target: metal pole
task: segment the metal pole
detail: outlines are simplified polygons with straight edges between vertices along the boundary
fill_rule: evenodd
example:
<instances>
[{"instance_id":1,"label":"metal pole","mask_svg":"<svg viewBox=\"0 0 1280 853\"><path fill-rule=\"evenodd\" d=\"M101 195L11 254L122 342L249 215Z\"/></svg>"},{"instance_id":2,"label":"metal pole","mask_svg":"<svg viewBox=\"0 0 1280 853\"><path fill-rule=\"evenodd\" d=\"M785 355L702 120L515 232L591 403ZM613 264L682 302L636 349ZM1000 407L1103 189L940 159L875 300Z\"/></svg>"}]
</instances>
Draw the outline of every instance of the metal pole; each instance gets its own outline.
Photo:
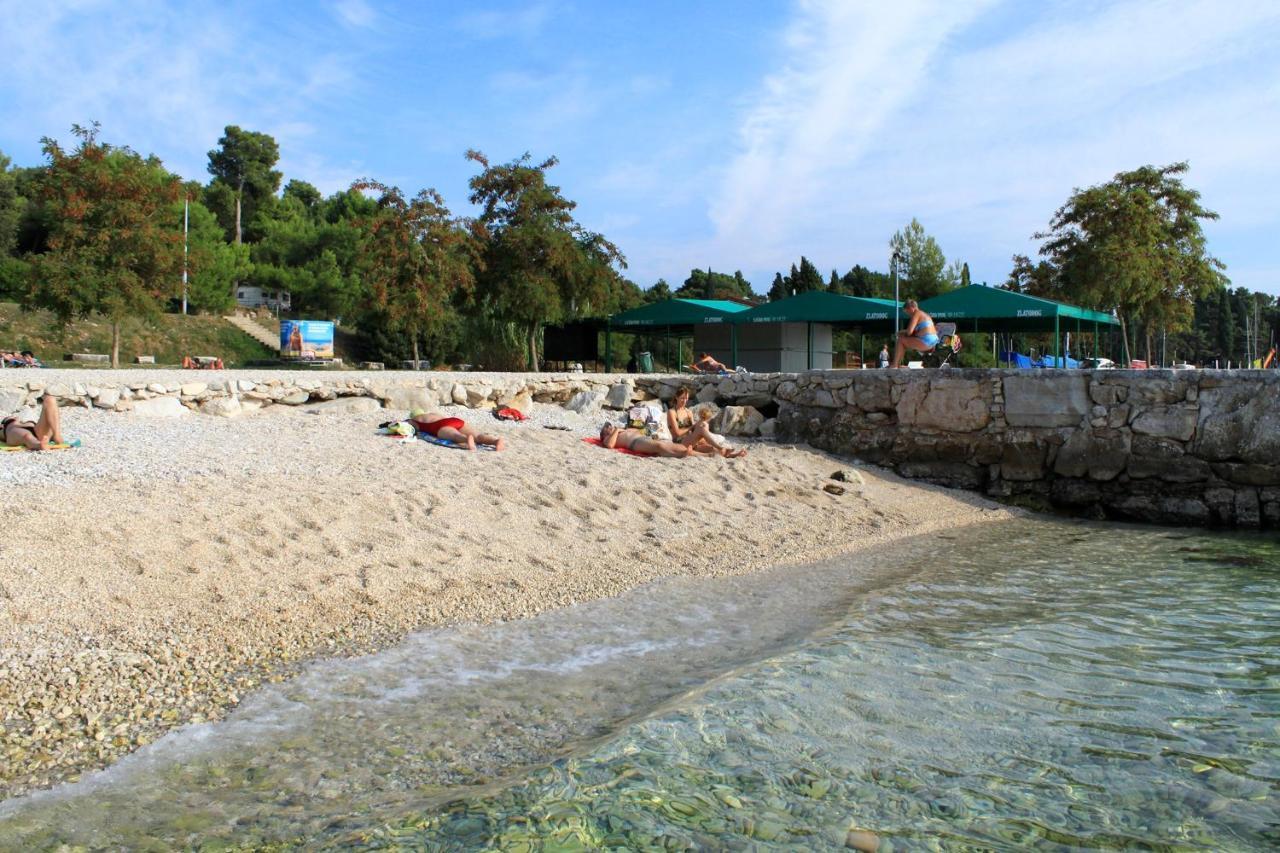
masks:
<instances>
[{"instance_id":1,"label":"metal pole","mask_svg":"<svg viewBox=\"0 0 1280 853\"><path fill-rule=\"evenodd\" d=\"M608 319L606 321L605 344L605 361L606 373L612 373L611 335L611 325Z\"/></svg>"},{"instance_id":2,"label":"metal pole","mask_svg":"<svg viewBox=\"0 0 1280 853\"><path fill-rule=\"evenodd\" d=\"M1060 317L1055 313L1055 329L1054 352L1054 368L1058 367L1058 360L1060 352Z\"/></svg>"},{"instance_id":3,"label":"metal pole","mask_svg":"<svg viewBox=\"0 0 1280 853\"><path fill-rule=\"evenodd\" d=\"M184 256L182 278L182 311L183 315L187 315L188 299L188 245L189 223L189 199L184 199Z\"/></svg>"},{"instance_id":4,"label":"metal pole","mask_svg":"<svg viewBox=\"0 0 1280 853\"><path fill-rule=\"evenodd\" d=\"M736 331L737 327L737 323L731 323L731 358L732 364L735 369L738 367L738 344Z\"/></svg>"},{"instance_id":5,"label":"metal pole","mask_svg":"<svg viewBox=\"0 0 1280 853\"><path fill-rule=\"evenodd\" d=\"M899 254L896 250L892 255L891 262L894 284L895 320L894 333L896 338L900 329L900 306L899 283L898 272Z\"/></svg>"},{"instance_id":6,"label":"metal pole","mask_svg":"<svg viewBox=\"0 0 1280 853\"><path fill-rule=\"evenodd\" d=\"M807 370L813 370L814 342L813 322L809 321L807 325Z\"/></svg>"}]
</instances>

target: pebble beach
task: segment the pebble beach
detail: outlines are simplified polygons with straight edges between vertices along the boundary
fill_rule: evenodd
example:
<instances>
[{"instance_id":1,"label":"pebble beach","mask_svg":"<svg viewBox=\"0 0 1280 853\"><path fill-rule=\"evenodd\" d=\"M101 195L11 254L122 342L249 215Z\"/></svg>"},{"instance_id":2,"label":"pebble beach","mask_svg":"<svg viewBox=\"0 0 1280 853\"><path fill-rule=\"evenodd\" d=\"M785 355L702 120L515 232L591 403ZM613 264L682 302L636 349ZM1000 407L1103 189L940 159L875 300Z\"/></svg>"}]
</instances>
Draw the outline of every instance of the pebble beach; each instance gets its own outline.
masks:
<instances>
[{"instance_id":1,"label":"pebble beach","mask_svg":"<svg viewBox=\"0 0 1280 853\"><path fill-rule=\"evenodd\" d=\"M0 473L10 504L0 548L0 798L74 778L188 723L218 719L263 681L283 679L308 658L367 653L422 627L516 619L618 593L670 575L729 576L889 545L894 539L1006 517L1011 512L974 495L914 483L805 447L756 440L742 459L640 459L586 445L605 416L581 416L555 405L534 404L525 423L499 422L483 409L442 408L506 438L507 451L473 453L378 436L376 425L405 412L321 410L274 406L235 420L196 415L168 420L77 408L64 410L64 434L84 444L68 452L3 454ZM823 490L841 469L856 471L838 495Z\"/></svg>"}]
</instances>

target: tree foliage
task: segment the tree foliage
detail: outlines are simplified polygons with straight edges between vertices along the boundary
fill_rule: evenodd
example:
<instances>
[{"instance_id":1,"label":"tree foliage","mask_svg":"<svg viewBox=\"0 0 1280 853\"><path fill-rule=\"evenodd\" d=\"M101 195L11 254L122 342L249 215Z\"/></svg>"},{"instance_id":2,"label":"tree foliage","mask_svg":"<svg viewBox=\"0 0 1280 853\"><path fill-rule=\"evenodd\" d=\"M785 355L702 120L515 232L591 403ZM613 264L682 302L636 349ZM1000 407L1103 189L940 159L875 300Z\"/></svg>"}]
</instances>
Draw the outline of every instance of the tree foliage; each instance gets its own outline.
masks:
<instances>
[{"instance_id":1,"label":"tree foliage","mask_svg":"<svg viewBox=\"0 0 1280 853\"><path fill-rule=\"evenodd\" d=\"M451 215L441 196L433 189L425 189L409 201L398 188L367 179L353 185L352 190L377 194L377 211L365 224L368 236L361 249L362 268L371 306L383 316L389 329L411 336L415 364L419 359L419 342L423 337L437 334L456 319L454 305L475 286L474 269L478 261L478 246L467 224Z\"/></svg>"},{"instance_id":2,"label":"tree foliage","mask_svg":"<svg viewBox=\"0 0 1280 853\"><path fill-rule=\"evenodd\" d=\"M945 256L936 240L926 233L919 220L914 217L907 226L894 234L890 241L891 254L900 258L899 265L900 287L904 298L909 296L918 300L933 297L954 288L958 280L960 271L954 267L948 268Z\"/></svg>"},{"instance_id":3,"label":"tree foliage","mask_svg":"<svg viewBox=\"0 0 1280 853\"><path fill-rule=\"evenodd\" d=\"M214 177L208 198L209 206L217 212L235 243L242 243L244 222L251 221L258 207L273 200L283 175L273 169L279 158L278 145L272 137L264 133L243 130L237 126L228 125L216 148L208 153L209 171Z\"/></svg>"},{"instance_id":4,"label":"tree foliage","mask_svg":"<svg viewBox=\"0 0 1280 853\"><path fill-rule=\"evenodd\" d=\"M52 138L43 139L43 150L49 162L36 189L51 222L46 251L34 258L24 304L52 310L63 322L94 313L105 315L113 325L112 365L119 366L119 322L127 316L156 314L180 277L182 266L182 231L174 213L180 210L180 180L163 169L156 158L144 158L126 147L117 148L98 141L98 124L86 128L74 125L73 132L80 141L75 149L67 152Z\"/></svg>"},{"instance_id":5,"label":"tree foliage","mask_svg":"<svg viewBox=\"0 0 1280 853\"><path fill-rule=\"evenodd\" d=\"M531 368L538 368L538 338L541 326L597 314L609 303L621 280L615 267L625 267L625 260L616 246L601 235L588 231L573 219L575 203L563 197L558 186L547 184L546 173L559 162L553 157L535 164L528 154L505 164L492 164L480 151L470 150L465 156L483 169L469 181L471 202L480 206L479 232L484 242L484 268L477 279L477 293L485 309L506 320L517 323L526 331Z\"/></svg>"},{"instance_id":6,"label":"tree foliage","mask_svg":"<svg viewBox=\"0 0 1280 853\"><path fill-rule=\"evenodd\" d=\"M693 269L680 288L675 291L674 296L680 298L735 300L750 300L755 297L751 285L738 270L731 275L710 270Z\"/></svg>"},{"instance_id":7,"label":"tree foliage","mask_svg":"<svg viewBox=\"0 0 1280 853\"><path fill-rule=\"evenodd\" d=\"M1039 253L1046 263L1041 284L1056 298L1098 309L1116 311L1122 322L1131 325L1136 321L1173 330L1187 329L1194 316L1194 302L1228 283L1222 263L1207 253L1201 220L1216 220L1218 215L1201 205L1199 192L1186 187L1181 178L1190 168L1185 161L1162 167L1146 166L1116 175L1110 182L1076 191L1054 215L1047 231L1034 235L1043 241Z\"/></svg>"}]
</instances>

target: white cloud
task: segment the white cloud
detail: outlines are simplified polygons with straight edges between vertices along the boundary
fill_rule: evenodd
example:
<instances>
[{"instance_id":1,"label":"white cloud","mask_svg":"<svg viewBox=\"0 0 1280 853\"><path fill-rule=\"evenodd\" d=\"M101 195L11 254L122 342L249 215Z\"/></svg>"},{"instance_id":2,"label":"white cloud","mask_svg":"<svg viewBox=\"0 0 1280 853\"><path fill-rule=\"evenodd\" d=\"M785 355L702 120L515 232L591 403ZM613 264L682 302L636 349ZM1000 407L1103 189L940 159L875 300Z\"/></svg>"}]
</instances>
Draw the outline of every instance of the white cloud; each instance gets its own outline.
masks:
<instances>
[{"instance_id":1,"label":"white cloud","mask_svg":"<svg viewBox=\"0 0 1280 853\"><path fill-rule=\"evenodd\" d=\"M458 29L472 38L480 40L488 40L508 38L531 39L537 37L551 19L555 10L553 4L548 2L539 2L517 10L493 10L473 12L460 16L456 23Z\"/></svg>"},{"instance_id":2,"label":"white cloud","mask_svg":"<svg viewBox=\"0 0 1280 853\"><path fill-rule=\"evenodd\" d=\"M376 11L363 0L340 0L333 5L335 13L340 21L352 28L367 28L373 26L377 17Z\"/></svg>"},{"instance_id":3,"label":"white cloud","mask_svg":"<svg viewBox=\"0 0 1280 853\"><path fill-rule=\"evenodd\" d=\"M1003 280L1011 253L1033 251L1029 238L1076 187L1107 180L1119 170L1190 159L1189 182L1223 218L1210 235L1280 223L1274 200L1280 192L1280 166L1272 153L1280 133L1280 67L1271 50L1280 29L1280 5L1254 2L1222 3L1132 0L1095 9L1054 5L997 38L974 44L974 32L1010 11L1010 6L902 3L869 11L837 3L801 3L796 22L786 34L784 67L758 87L741 121L741 145L711 206L714 257L764 270L782 268L803 253L823 265L883 264L888 236L915 215L936 235L949 256L970 260L976 279ZM1232 254L1256 243L1224 241L1220 254L1237 284L1275 291L1279 283L1264 277L1271 264L1233 263Z\"/></svg>"}]
</instances>

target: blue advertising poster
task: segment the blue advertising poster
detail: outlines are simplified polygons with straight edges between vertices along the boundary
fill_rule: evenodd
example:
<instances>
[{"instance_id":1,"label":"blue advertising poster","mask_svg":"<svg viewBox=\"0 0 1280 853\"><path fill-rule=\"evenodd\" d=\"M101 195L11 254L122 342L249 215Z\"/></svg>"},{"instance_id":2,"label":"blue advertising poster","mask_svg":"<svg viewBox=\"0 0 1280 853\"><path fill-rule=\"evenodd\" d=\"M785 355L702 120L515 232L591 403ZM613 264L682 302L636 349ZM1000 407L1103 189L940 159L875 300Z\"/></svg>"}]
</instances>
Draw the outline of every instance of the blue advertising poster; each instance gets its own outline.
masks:
<instances>
[{"instance_id":1,"label":"blue advertising poster","mask_svg":"<svg viewBox=\"0 0 1280 853\"><path fill-rule=\"evenodd\" d=\"M330 321L286 320L281 322L280 353L282 358L307 360L314 359L334 359L334 323Z\"/></svg>"}]
</instances>

